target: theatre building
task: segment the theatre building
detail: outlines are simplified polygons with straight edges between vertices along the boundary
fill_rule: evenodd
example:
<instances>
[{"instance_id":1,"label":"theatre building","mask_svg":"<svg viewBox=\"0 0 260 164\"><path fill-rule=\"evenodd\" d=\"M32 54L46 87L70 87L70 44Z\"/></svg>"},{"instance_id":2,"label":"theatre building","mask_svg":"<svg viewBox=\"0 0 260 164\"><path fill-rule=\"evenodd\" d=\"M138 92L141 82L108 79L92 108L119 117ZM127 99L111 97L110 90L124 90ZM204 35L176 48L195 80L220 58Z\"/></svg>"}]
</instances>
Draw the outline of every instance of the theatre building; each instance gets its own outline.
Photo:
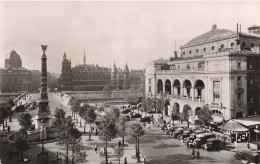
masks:
<instances>
[{"instance_id":1,"label":"theatre building","mask_svg":"<svg viewBox=\"0 0 260 164\"><path fill-rule=\"evenodd\" d=\"M207 104L214 113L213 121L218 122L226 120L251 116L260 114L260 56L259 52L260 44L260 26L255 26L249 27L247 33L241 31L239 27L235 30L220 29L214 24L209 31L196 37L189 41L184 45L180 47L180 55L175 50L174 56L167 59L160 59L147 63L146 62L145 79L146 95L151 96L155 98L163 94L167 95L169 99L168 109L164 111L166 115L170 115L174 106L178 107L181 113L185 107L190 110L190 121L195 123L197 111L203 106Z\"/></svg>"},{"instance_id":2,"label":"theatre building","mask_svg":"<svg viewBox=\"0 0 260 164\"><path fill-rule=\"evenodd\" d=\"M7 92L23 92L28 91L32 88L30 86L32 78L31 71L22 67L22 61L20 56L17 52L13 50L6 56L5 61L5 68L0 68L0 92L4 93Z\"/></svg>"}]
</instances>

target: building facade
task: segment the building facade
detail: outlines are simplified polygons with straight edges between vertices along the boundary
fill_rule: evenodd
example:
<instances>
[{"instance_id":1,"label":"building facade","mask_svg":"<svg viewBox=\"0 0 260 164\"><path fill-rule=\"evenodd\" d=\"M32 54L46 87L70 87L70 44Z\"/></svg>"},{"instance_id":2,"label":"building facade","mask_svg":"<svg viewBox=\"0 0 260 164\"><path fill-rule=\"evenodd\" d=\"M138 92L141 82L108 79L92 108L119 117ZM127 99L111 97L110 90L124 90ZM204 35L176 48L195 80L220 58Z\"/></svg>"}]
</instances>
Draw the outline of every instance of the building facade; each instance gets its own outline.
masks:
<instances>
[{"instance_id":1,"label":"building facade","mask_svg":"<svg viewBox=\"0 0 260 164\"><path fill-rule=\"evenodd\" d=\"M102 67L92 64L86 64L86 58L85 53L83 59L83 64L79 64L74 67L71 67L71 63L72 62L67 59L66 54L64 54L62 65L62 69L60 78L61 88L64 91L101 91L105 85L109 85L111 89L129 89L131 84L131 79L136 79L139 75L139 79L141 75L144 79L144 72L138 71L134 70L129 71L128 65L126 64L123 70L119 68L117 68L115 62L112 68ZM138 74L132 74L132 71L134 72L138 72ZM135 75L133 76L130 75Z\"/></svg>"},{"instance_id":2,"label":"building facade","mask_svg":"<svg viewBox=\"0 0 260 164\"><path fill-rule=\"evenodd\" d=\"M31 86L30 86L32 78L31 71L26 69L22 67L22 61L20 56L17 52L13 50L6 56L5 63L5 68L0 68L0 92L22 92L29 91L31 88Z\"/></svg>"},{"instance_id":3,"label":"building facade","mask_svg":"<svg viewBox=\"0 0 260 164\"><path fill-rule=\"evenodd\" d=\"M248 27L249 33L242 33L237 26L237 31L233 31L224 29L218 29L216 25L213 25L211 30L203 34L196 37L184 45L180 47L180 57L178 57L176 50L174 56L168 59L159 59L146 64L145 79L145 84L146 94L155 98L163 94L168 95L170 106L165 110L165 114L170 115L175 106L182 112L184 108L191 109L190 114L190 121L195 123L197 111L203 106L207 104L214 113L213 122L220 122L224 119L226 120L234 118L246 117L252 115L256 115L260 114L260 56L259 52L260 44L259 26Z\"/></svg>"}]
</instances>

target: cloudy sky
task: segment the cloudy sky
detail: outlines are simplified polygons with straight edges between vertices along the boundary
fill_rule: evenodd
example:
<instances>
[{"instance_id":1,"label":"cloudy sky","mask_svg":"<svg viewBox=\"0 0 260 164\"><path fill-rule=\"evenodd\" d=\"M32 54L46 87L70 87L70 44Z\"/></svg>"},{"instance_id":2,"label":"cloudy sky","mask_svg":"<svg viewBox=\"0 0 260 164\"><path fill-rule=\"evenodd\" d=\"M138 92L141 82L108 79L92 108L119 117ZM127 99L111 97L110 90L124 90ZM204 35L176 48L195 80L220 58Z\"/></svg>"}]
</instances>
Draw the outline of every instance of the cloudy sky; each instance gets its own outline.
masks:
<instances>
[{"instance_id":1,"label":"cloudy sky","mask_svg":"<svg viewBox=\"0 0 260 164\"><path fill-rule=\"evenodd\" d=\"M174 41L177 41L177 49L194 37L210 30L213 24L217 24L218 28L223 28L232 30L236 30L236 23L242 23L242 31L247 31L246 28L254 24L260 25L260 2L255 1L247 2L187 2L178 2L174 1L170 2L149 2L145 1L141 2L95 2L91 1L71 2L67 1L63 2L0 2L0 67L4 67L4 59L9 52L14 49L21 56L23 63L23 67L30 69L40 69L41 44L47 44L48 70L56 73L61 71L61 63L64 51L70 59L71 58L73 66L82 62L85 49L88 65L93 63L103 66L112 66L114 60L119 67L123 67L126 61L131 69L143 68L146 62L159 58L159 57L168 58L173 55L174 47Z\"/></svg>"}]
</instances>

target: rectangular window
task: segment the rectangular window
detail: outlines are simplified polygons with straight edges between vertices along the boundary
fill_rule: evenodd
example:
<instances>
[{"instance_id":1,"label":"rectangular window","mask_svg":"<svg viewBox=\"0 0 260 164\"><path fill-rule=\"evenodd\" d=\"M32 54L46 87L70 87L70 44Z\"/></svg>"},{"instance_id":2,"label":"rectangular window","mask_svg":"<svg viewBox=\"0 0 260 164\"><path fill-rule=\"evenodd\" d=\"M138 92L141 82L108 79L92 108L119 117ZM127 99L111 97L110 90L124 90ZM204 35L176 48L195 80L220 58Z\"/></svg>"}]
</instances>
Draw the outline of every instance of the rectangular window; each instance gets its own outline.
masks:
<instances>
[{"instance_id":1,"label":"rectangular window","mask_svg":"<svg viewBox=\"0 0 260 164\"><path fill-rule=\"evenodd\" d=\"M240 85L242 84L242 78L241 77L237 77L237 84Z\"/></svg>"},{"instance_id":2,"label":"rectangular window","mask_svg":"<svg viewBox=\"0 0 260 164\"><path fill-rule=\"evenodd\" d=\"M149 91L151 94L151 86L149 86Z\"/></svg>"},{"instance_id":3,"label":"rectangular window","mask_svg":"<svg viewBox=\"0 0 260 164\"><path fill-rule=\"evenodd\" d=\"M242 102L242 97L240 93L238 94L237 95L238 104L241 104Z\"/></svg>"},{"instance_id":4,"label":"rectangular window","mask_svg":"<svg viewBox=\"0 0 260 164\"><path fill-rule=\"evenodd\" d=\"M213 81L213 101L215 102L219 102L220 100L220 91L221 93L220 85L220 81Z\"/></svg>"},{"instance_id":5,"label":"rectangular window","mask_svg":"<svg viewBox=\"0 0 260 164\"><path fill-rule=\"evenodd\" d=\"M240 70L241 68L241 62L237 62L237 69Z\"/></svg>"},{"instance_id":6,"label":"rectangular window","mask_svg":"<svg viewBox=\"0 0 260 164\"><path fill-rule=\"evenodd\" d=\"M149 84L151 84L151 79L149 79Z\"/></svg>"}]
</instances>

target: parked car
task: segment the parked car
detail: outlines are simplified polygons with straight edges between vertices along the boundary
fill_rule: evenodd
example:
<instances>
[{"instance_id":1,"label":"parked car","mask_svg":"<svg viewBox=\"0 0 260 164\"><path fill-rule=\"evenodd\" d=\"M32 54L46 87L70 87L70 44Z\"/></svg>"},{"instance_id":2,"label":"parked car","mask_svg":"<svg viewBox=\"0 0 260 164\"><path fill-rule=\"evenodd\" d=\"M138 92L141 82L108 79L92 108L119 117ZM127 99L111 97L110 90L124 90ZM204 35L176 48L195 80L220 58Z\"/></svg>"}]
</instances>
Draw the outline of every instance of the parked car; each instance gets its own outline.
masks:
<instances>
[{"instance_id":1,"label":"parked car","mask_svg":"<svg viewBox=\"0 0 260 164\"><path fill-rule=\"evenodd\" d=\"M131 116L131 118L140 118L141 116L141 114L137 113L133 113Z\"/></svg>"},{"instance_id":2,"label":"parked car","mask_svg":"<svg viewBox=\"0 0 260 164\"><path fill-rule=\"evenodd\" d=\"M123 109L122 114L128 114L131 110L128 108L124 110Z\"/></svg>"},{"instance_id":3,"label":"parked car","mask_svg":"<svg viewBox=\"0 0 260 164\"><path fill-rule=\"evenodd\" d=\"M206 148L207 146L206 150L209 151L216 151L220 150L220 140L216 138L211 138L207 139L207 141L206 146L207 144Z\"/></svg>"},{"instance_id":4,"label":"parked car","mask_svg":"<svg viewBox=\"0 0 260 164\"><path fill-rule=\"evenodd\" d=\"M25 110L25 106L23 105L19 105L18 107L17 105L14 111L17 112L24 112Z\"/></svg>"},{"instance_id":5,"label":"parked car","mask_svg":"<svg viewBox=\"0 0 260 164\"><path fill-rule=\"evenodd\" d=\"M145 116L147 117L140 118L140 122L151 122L151 120L150 116Z\"/></svg>"},{"instance_id":6,"label":"parked car","mask_svg":"<svg viewBox=\"0 0 260 164\"><path fill-rule=\"evenodd\" d=\"M146 113L151 114L156 113L153 111L151 110Z\"/></svg>"}]
</instances>

